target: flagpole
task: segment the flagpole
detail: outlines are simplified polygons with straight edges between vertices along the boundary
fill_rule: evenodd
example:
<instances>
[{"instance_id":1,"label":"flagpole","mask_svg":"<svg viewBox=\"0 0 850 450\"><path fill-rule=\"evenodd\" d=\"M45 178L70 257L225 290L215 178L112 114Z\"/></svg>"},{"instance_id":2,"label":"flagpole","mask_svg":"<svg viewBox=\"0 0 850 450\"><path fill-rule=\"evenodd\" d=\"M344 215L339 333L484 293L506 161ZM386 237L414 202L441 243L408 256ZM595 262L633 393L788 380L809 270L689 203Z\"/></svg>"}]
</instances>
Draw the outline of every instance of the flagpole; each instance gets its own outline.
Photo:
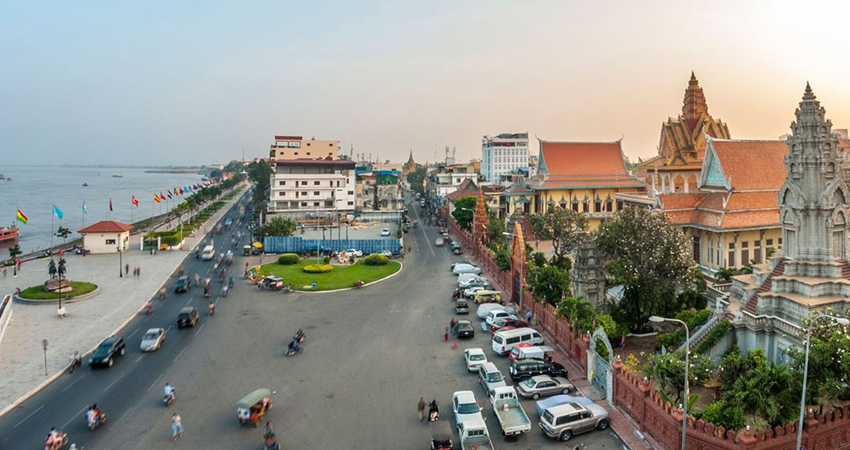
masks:
<instances>
[{"instance_id":1,"label":"flagpole","mask_svg":"<svg viewBox=\"0 0 850 450\"><path fill-rule=\"evenodd\" d=\"M54 224L55 208L56 208L54 203L53 207L54 209L51 214L51 243L50 247L52 248L54 243L53 239L54 231Z\"/></svg>"},{"instance_id":2,"label":"flagpole","mask_svg":"<svg viewBox=\"0 0 850 450\"><path fill-rule=\"evenodd\" d=\"M133 205L134 207L132 200L133 197L131 195L131 219L130 223L132 226L133 222Z\"/></svg>"}]
</instances>

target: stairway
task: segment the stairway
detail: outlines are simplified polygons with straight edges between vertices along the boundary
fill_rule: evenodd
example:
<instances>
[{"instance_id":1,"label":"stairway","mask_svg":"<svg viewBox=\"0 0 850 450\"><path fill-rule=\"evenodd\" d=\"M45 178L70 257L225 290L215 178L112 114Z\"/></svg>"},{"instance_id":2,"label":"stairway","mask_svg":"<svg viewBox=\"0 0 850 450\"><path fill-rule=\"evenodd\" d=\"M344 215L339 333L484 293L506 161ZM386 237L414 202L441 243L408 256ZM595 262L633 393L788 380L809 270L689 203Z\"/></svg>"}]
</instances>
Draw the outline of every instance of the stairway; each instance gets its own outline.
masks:
<instances>
[{"instance_id":1,"label":"stairway","mask_svg":"<svg viewBox=\"0 0 850 450\"><path fill-rule=\"evenodd\" d=\"M755 315L758 301L758 296L763 293L771 291L773 278L782 275L784 272L784 259L781 259L774 269L747 303L742 309L743 310ZM850 271L850 267L848 267L848 271Z\"/></svg>"}]
</instances>

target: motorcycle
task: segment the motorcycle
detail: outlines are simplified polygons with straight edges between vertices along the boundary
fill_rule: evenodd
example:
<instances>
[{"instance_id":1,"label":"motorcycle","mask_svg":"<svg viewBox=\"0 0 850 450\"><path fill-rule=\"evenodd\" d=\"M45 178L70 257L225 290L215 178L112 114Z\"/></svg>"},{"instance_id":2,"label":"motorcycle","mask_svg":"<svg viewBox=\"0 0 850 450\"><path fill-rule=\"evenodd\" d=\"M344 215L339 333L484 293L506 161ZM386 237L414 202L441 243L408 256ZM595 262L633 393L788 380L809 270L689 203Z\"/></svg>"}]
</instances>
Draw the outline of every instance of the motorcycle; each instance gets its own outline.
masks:
<instances>
[{"instance_id":1,"label":"motorcycle","mask_svg":"<svg viewBox=\"0 0 850 450\"><path fill-rule=\"evenodd\" d=\"M226 284L225 286L222 287L221 293L222 297L227 297L228 292L229 288Z\"/></svg>"},{"instance_id":2,"label":"motorcycle","mask_svg":"<svg viewBox=\"0 0 850 450\"><path fill-rule=\"evenodd\" d=\"M291 340L290 345L291 346L287 346L286 353L285 351L286 356L293 356L303 350L301 345L297 342L293 340L292 342ZM292 344L293 344L294 342L294 346Z\"/></svg>"},{"instance_id":3,"label":"motorcycle","mask_svg":"<svg viewBox=\"0 0 850 450\"><path fill-rule=\"evenodd\" d=\"M106 416L104 412L99 412L95 418L94 420L90 421L87 420L88 428L92 431L93 431L106 421Z\"/></svg>"},{"instance_id":4,"label":"motorcycle","mask_svg":"<svg viewBox=\"0 0 850 450\"><path fill-rule=\"evenodd\" d=\"M68 368L68 373L72 373L76 370L74 369L81 367L82 361L82 356L78 353L80 352L76 352L72 355Z\"/></svg>"},{"instance_id":5,"label":"motorcycle","mask_svg":"<svg viewBox=\"0 0 850 450\"><path fill-rule=\"evenodd\" d=\"M151 315L152 313L152 303L148 302L145 309L146 315Z\"/></svg>"},{"instance_id":6,"label":"motorcycle","mask_svg":"<svg viewBox=\"0 0 850 450\"><path fill-rule=\"evenodd\" d=\"M208 310L209 310L209 316L211 316L215 314L215 305L214 303L210 303Z\"/></svg>"},{"instance_id":7,"label":"motorcycle","mask_svg":"<svg viewBox=\"0 0 850 450\"><path fill-rule=\"evenodd\" d=\"M364 286L364 282L360 280L354 282L352 286L355 288L360 288Z\"/></svg>"},{"instance_id":8,"label":"motorcycle","mask_svg":"<svg viewBox=\"0 0 850 450\"><path fill-rule=\"evenodd\" d=\"M439 408L437 403L436 400L431 400L433 401L429 403L429 422L433 422L438 420L440 416Z\"/></svg>"},{"instance_id":9,"label":"motorcycle","mask_svg":"<svg viewBox=\"0 0 850 450\"><path fill-rule=\"evenodd\" d=\"M176 399L176 395L173 389L170 395L168 395L164 396L164 400L163 401L166 407L170 406Z\"/></svg>"},{"instance_id":10,"label":"motorcycle","mask_svg":"<svg viewBox=\"0 0 850 450\"><path fill-rule=\"evenodd\" d=\"M44 450L58 450L62 448L68 444L69 438L67 434L60 432L58 439L54 441L45 443Z\"/></svg>"}]
</instances>

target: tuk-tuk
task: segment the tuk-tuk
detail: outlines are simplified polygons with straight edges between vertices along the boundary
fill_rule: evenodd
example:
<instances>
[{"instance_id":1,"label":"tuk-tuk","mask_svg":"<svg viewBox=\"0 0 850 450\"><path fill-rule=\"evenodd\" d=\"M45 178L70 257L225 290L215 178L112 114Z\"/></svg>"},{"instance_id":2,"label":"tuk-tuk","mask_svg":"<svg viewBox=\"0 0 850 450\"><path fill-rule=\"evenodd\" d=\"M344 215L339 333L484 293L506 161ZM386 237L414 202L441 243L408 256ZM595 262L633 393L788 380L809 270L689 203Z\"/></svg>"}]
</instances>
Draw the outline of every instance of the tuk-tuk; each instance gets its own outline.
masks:
<instances>
[{"instance_id":1,"label":"tuk-tuk","mask_svg":"<svg viewBox=\"0 0 850 450\"><path fill-rule=\"evenodd\" d=\"M431 434L431 450L450 450L453 448L452 443L452 429L448 422L443 420L438 420L430 422L429 421Z\"/></svg>"},{"instance_id":2,"label":"tuk-tuk","mask_svg":"<svg viewBox=\"0 0 850 450\"><path fill-rule=\"evenodd\" d=\"M260 425L267 411L271 409L272 405L270 396L272 392L268 389L257 389L240 400L237 404L237 417L242 425L250 423L257 427Z\"/></svg>"},{"instance_id":3,"label":"tuk-tuk","mask_svg":"<svg viewBox=\"0 0 850 450\"><path fill-rule=\"evenodd\" d=\"M245 245L243 248L243 253L242 251L243 256L249 256L251 252L251 246L249 245Z\"/></svg>"},{"instance_id":4,"label":"tuk-tuk","mask_svg":"<svg viewBox=\"0 0 850 450\"><path fill-rule=\"evenodd\" d=\"M462 296L456 299L456 304L455 308L456 310L456 314L469 314L469 309L468 300Z\"/></svg>"},{"instance_id":5,"label":"tuk-tuk","mask_svg":"<svg viewBox=\"0 0 850 450\"><path fill-rule=\"evenodd\" d=\"M501 303L501 291L484 290L480 290L474 293L474 301L476 304L495 303Z\"/></svg>"},{"instance_id":6,"label":"tuk-tuk","mask_svg":"<svg viewBox=\"0 0 850 450\"><path fill-rule=\"evenodd\" d=\"M264 289L279 290L283 288L283 279L279 277L271 275L266 276L258 282L259 289Z\"/></svg>"},{"instance_id":7,"label":"tuk-tuk","mask_svg":"<svg viewBox=\"0 0 850 450\"><path fill-rule=\"evenodd\" d=\"M252 244L252 248L251 253L254 255L258 255L262 253L263 248L263 244L259 242L255 242Z\"/></svg>"},{"instance_id":8,"label":"tuk-tuk","mask_svg":"<svg viewBox=\"0 0 850 450\"><path fill-rule=\"evenodd\" d=\"M233 262L233 258L234 256L232 251L230 250L228 250L225 255L225 262L228 266L232 264Z\"/></svg>"}]
</instances>

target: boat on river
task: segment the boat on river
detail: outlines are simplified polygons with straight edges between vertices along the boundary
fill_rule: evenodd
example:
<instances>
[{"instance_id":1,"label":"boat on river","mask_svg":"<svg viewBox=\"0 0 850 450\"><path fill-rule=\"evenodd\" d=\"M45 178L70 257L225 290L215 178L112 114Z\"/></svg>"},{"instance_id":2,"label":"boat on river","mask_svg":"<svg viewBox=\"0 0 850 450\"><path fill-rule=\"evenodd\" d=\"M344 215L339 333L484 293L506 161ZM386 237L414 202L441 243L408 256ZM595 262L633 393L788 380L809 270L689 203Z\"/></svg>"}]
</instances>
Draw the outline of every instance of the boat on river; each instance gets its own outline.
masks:
<instances>
[{"instance_id":1,"label":"boat on river","mask_svg":"<svg viewBox=\"0 0 850 450\"><path fill-rule=\"evenodd\" d=\"M9 227L0 227L0 243L4 243L12 241L16 241L19 235L19 230L13 225Z\"/></svg>"}]
</instances>

